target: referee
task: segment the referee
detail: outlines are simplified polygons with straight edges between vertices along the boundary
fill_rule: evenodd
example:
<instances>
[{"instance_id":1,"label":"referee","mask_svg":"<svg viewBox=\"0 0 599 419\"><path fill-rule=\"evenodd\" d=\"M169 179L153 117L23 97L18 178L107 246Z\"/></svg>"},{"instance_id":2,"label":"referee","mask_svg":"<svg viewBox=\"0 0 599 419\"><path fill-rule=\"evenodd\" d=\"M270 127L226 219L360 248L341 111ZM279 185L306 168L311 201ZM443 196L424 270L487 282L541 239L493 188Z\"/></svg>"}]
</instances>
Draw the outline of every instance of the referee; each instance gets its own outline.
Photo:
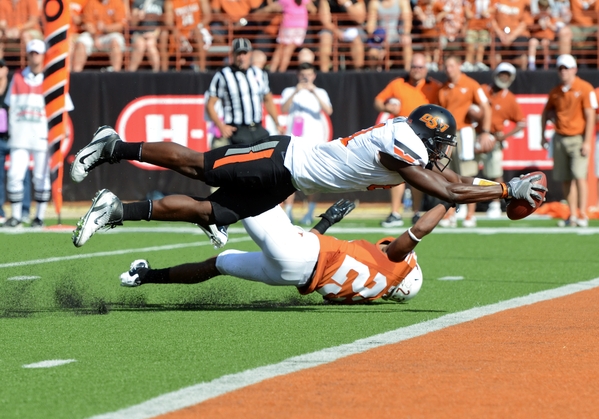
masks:
<instances>
[{"instance_id":1,"label":"referee","mask_svg":"<svg viewBox=\"0 0 599 419\"><path fill-rule=\"evenodd\" d=\"M233 53L233 64L217 71L212 80L208 91L209 97L207 104L208 115L220 130L221 136L213 141L213 148L230 144L234 145L251 144L270 135L262 125L262 104L274 121L280 134L284 134L285 130L278 122L278 115L271 93L267 73L256 67L250 65L252 47L250 41L244 38L233 39L232 47ZM215 107L216 103L220 99L222 104L224 120L220 119Z\"/></svg>"}]
</instances>

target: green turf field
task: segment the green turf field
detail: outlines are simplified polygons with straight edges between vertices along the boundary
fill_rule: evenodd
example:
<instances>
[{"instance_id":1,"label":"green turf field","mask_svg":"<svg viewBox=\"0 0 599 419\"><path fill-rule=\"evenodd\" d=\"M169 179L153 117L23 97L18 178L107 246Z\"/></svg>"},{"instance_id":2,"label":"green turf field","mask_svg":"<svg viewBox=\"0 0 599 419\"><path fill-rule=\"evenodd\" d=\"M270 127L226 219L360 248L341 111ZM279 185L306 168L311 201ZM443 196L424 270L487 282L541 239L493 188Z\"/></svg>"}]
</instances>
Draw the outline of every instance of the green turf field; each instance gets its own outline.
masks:
<instances>
[{"instance_id":1,"label":"green turf field","mask_svg":"<svg viewBox=\"0 0 599 419\"><path fill-rule=\"evenodd\" d=\"M10 232L0 228L0 367L2 378L0 389L0 418L83 418L124 408L167 392L259 366L276 363L290 357L349 342L472 307L484 305L542 290L599 277L599 222L593 221L590 229L558 229L552 220L524 220L518 222L481 220L475 233L459 229L434 231L416 249L425 280L419 295L407 304L384 302L358 306L323 305L319 295L301 296L292 288L276 288L224 276L198 285L148 285L133 289L119 287L119 276L135 258L147 258L155 268L204 259L217 253L199 229L175 223L130 223L109 233L98 233L80 250L72 246L69 232ZM364 238L373 241L386 235L376 221L347 220L330 230L343 239ZM254 250L258 249L239 228L235 228L226 249ZM49 360L76 360L67 364L48 368L23 368L27 365ZM446 277L464 277L460 280L440 280Z\"/></svg>"}]
</instances>

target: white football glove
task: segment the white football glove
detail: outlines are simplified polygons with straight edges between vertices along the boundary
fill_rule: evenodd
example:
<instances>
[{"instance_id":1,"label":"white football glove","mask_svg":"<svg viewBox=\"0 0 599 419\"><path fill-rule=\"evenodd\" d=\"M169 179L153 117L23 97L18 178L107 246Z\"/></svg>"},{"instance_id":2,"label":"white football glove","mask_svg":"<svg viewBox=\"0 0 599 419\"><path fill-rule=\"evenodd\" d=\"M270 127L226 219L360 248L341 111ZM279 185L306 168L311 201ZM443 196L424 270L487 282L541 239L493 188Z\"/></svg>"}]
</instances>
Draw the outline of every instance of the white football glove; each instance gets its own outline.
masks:
<instances>
[{"instance_id":1,"label":"white football glove","mask_svg":"<svg viewBox=\"0 0 599 419\"><path fill-rule=\"evenodd\" d=\"M507 181L508 191L508 198L522 199L526 199L532 208L536 208L535 200L541 200L541 196L535 191L547 191L547 188L540 184L535 183L541 179L541 174L528 179L523 179L520 177L515 177L508 182Z\"/></svg>"}]
</instances>

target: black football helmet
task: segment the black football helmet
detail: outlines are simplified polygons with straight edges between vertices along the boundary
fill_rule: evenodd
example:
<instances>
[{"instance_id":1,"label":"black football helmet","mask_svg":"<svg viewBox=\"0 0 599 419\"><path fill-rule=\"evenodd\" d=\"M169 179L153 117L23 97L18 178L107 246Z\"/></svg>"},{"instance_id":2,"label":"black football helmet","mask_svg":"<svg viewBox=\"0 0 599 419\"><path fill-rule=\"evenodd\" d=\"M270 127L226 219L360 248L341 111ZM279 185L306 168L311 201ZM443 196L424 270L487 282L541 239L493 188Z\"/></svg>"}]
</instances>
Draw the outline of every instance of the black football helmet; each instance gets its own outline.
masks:
<instances>
[{"instance_id":1,"label":"black football helmet","mask_svg":"<svg viewBox=\"0 0 599 419\"><path fill-rule=\"evenodd\" d=\"M433 164L442 172L452 159L450 157L451 153L450 147L454 147L457 145L456 136L456 122L453 116L449 111L442 107L437 105L428 104L420 106L412 111L408 117L407 122L415 133L422 141L427 149L430 163Z\"/></svg>"}]
</instances>

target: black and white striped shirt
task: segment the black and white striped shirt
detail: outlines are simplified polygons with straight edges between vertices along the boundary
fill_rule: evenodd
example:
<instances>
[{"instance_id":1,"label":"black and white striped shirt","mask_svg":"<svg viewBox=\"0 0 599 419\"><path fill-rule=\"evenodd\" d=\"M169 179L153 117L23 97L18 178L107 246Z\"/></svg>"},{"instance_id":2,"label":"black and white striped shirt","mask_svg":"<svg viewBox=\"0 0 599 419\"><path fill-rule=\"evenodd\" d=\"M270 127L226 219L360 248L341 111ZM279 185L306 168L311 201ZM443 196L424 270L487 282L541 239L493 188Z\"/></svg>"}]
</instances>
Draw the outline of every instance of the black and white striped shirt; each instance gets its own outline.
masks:
<instances>
[{"instance_id":1,"label":"black and white striped shirt","mask_svg":"<svg viewBox=\"0 0 599 419\"><path fill-rule=\"evenodd\" d=\"M262 124L262 113L263 99L266 94L270 93L268 74L257 67L250 66L246 72L236 67L227 66L217 72L214 76L212 80L208 91L210 96L217 97L221 100L224 114L224 123L228 125L241 125Z\"/></svg>"}]
</instances>

